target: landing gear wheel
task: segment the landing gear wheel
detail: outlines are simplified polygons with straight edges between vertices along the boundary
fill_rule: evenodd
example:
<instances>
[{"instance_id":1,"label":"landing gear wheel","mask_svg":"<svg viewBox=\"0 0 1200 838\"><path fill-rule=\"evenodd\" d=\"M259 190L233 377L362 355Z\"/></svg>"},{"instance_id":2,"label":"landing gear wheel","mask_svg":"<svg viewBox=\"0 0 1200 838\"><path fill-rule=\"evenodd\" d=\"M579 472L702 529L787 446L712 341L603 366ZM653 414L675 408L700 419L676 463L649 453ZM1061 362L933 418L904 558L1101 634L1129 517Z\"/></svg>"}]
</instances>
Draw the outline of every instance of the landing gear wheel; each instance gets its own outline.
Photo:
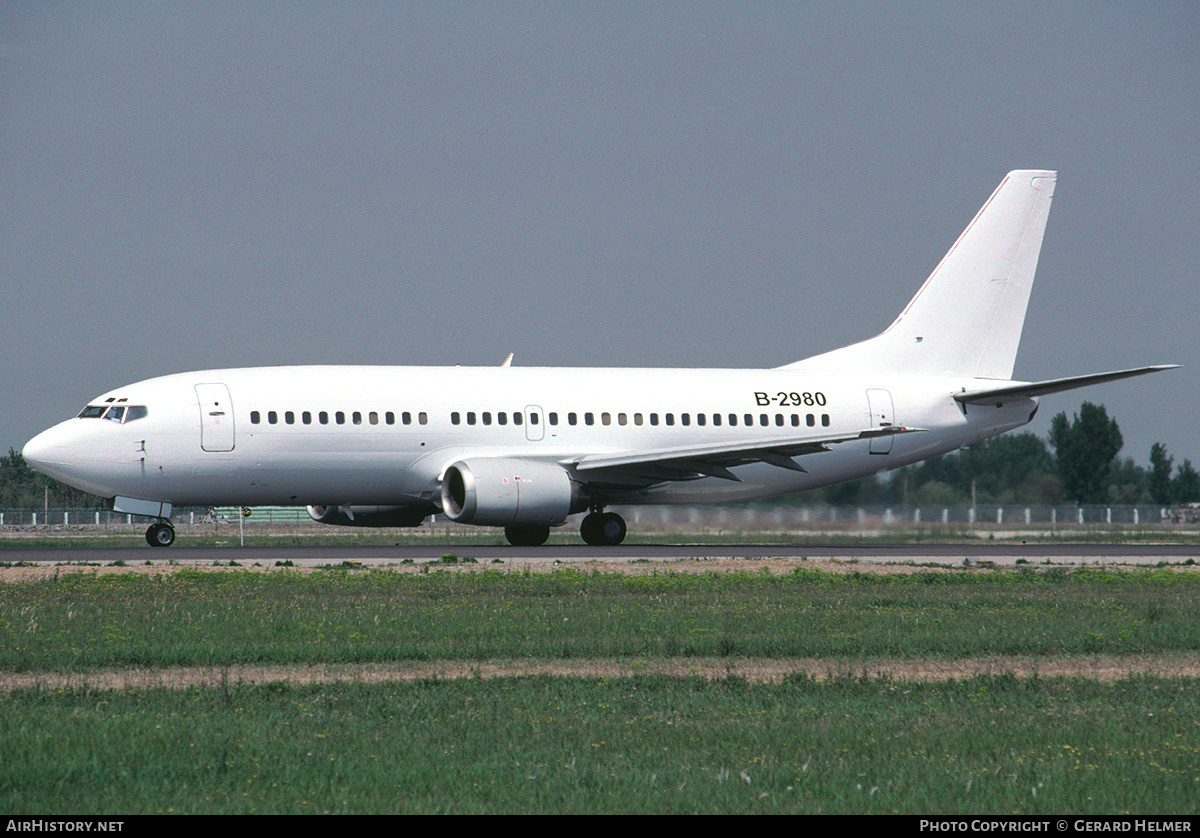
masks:
<instances>
[{"instance_id":1,"label":"landing gear wheel","mask_svg":"<svg viewBox=\"0 0 1200 838\"><path fill-rule=\"evenodd\" d=\"M505 535L510 544L514 546L541 546L547 541L550 531L550 526L528 525L514 525L505 527Z\"/></svg>"},{"instance_id":2,"label":"landing gear wheel","mask_svg":"<svg viewBox=\"0 0 1200 838\"><path fill-rule=\"evenodd\" d=\"M600 513L588 514L582 521L580 530L583 540L588 544L594 546L615 546L621 544L627 533L626 523L620 515L614 512Z\"/></svg>"},{"instance_id":3,"label":"landing gear wheel","mask_svg":"<svg viewBox=\"0 0 1200 838\"><path fill-rule=\"evenodd\" d=\"M175 532L173 528L170 524L160 522L152 525L148 529L146 533L146 539L149 545L153 547L167 547L172 545L175 539Z\"/></svg>"}]
</instances>

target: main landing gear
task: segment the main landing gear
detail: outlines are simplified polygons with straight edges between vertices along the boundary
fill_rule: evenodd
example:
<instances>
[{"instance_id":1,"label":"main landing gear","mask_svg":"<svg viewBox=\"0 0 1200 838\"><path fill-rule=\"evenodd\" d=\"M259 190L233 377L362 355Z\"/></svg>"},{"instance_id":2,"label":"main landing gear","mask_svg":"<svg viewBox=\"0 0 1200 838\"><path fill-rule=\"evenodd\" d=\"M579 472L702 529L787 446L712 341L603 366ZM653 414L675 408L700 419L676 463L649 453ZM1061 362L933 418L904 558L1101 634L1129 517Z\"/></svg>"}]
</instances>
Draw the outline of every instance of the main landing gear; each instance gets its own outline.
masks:
<instances>
[{"instance_id":1,"label":"main landing gear","mask_svg":"<svg viewBox=\"0 0 1200 838\"><path fill-rule=\"evenodd\" d=\"M505 537L512 546L541 546L547 541L550 531L550 526L530 525L512 525L505 527Z\"/></svg>"},{"instance_id":2,"label":"main landing gear","mask_svg":"<svg viewBox=\"0 0 1200 838\"><path fill-rule=\"evenodd\" d=\"M615 546L623 542L627 532L626 522L619 514L612 512L604 513L596 506L583 520L580 528L581 536L586 543L593 546ZM549 526L533 525L511 525L504 528L506 538L512 546L541 546L547 541L550 530Z\"/></svg>"},{"instance_id":3,"label":"main landing gear","mask_svg":"<svg viewBox=\"0 0 1200 838\"><path fill-rule=\"evenodd\" d=\"M627 531L626 521L618 514L613 512L603 512L596 508L583 519L580 529L581 536L586 543L593 546L612 546L619 545L625 538Z\"/></svg>"},{"instance_id":4,"label":"main landing gear","mask_svg":"<svg viewBox=\"0 0 1200 838\"><path fill-rule=\"evenodd\" d=\"M148 529L145 536L149 545L153 547L168 547L172 545L175 539L175 530L168 521L160 521L151 525Z\"/></svg>"}]
</instances>

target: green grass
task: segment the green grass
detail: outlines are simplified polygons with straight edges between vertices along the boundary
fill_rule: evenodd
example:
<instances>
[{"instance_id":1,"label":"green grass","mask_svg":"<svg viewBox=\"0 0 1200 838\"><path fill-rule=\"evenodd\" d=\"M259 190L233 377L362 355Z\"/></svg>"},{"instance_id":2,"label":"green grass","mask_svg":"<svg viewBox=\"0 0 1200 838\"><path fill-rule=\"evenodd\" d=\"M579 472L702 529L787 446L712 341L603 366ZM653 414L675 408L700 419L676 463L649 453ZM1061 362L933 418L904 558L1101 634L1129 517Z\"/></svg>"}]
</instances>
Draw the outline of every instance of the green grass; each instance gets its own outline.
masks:
<instances>
[{"instance_id":1,"label":"green grass","mask_svg":"<svg viewBox=\"0 0 1200 838\"><path fill-rule=\"evenodd\" d=\"M873 658L944 659L984 656L1135 655L1193 651L1200 647L1200 624L1193 615L1200 575L1158 570L1113 573L1088 569L1070 574L1038 571L924 572L912 575L834 574L800 569L780 577L767 573L619 575L560 570L545 574L476 570L405 574L386 569L301 572L293 570L208 572L186 569L163 575L64 573L42 581L0 585L0 669L10 671L80 671L97 668L387 662L455 660L681 657L817 657L848 661Z\"/></svg>"},{"instance_id":2,"label":"green grass","mask_svg":"<svg viewBox=\"0 0 1200 838\"><path fill-rule=\"evenodd\" d=\"M813 681L796 677L776 685L654 677L610 679L530 678L307 687L233 685L155 691L21 690L0 696L0 808L12 815L34 814L442 812L459 813L945 813L950 814L1195 813L1200 795L1200 694L1190 681L1138 678L1115 683L986 677L945 684L904 684L873 680Z\"/></svg>"},{"instance_id":3,"label":"green grass","mask_svg":"<svg viewBox=\"0 0 1200 838\"><path fill-rule=\"evenodd\" d=\"M431 812L1011 813L1196 813L1200 790L1200 693L1192 679L1137 677L1113 683L1001 675L938 683L791 677L776 685L741 679L529 677L300 686L242 684L228 677L211 686L170 689L24 688L0 694L0 808L12 814ZM316 571L181 570L165 575L65 573L39 581L0 584L0 670L32 673L191 665L345 665L415 661L562 661L582 658L637 663L667 657L818 657L842 664L879 659L1194 653L1200 644L1195 608L1200 575L1163 570L1046 572L1036 569L879 575L818 572L642 575L504 572L468 565L420 574L349 567Z\"/></svg>"}]
</instances>

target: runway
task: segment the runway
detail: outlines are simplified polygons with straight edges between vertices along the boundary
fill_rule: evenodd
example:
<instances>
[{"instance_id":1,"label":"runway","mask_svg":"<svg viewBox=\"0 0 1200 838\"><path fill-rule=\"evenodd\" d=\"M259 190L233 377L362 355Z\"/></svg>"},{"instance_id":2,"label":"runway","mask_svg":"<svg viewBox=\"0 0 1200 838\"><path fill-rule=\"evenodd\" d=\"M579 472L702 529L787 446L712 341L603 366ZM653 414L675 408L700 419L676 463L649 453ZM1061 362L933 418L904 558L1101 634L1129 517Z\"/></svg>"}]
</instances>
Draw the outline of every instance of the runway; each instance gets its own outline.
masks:
<instances>
[{"instance_id":1,"label":"runway","mask_svg":"<svg viewBox=\"0 0 1200 838\"><path fill-rule=\"evenodd\" d=\"M269 565L289 561L302 568L353 562L370 565L435 562L447 554L474 558L480 567L496 564L562 564L566 566L596 563L670 563L688 560L709 561L750 560L834 560L869 565L906 564L970 564L979 559L1001 566L1021 563L1075 566L1111 565L1152 566L1161 562L1184 565L1190 558L1200 565L1200 544L1082 544L1001 542L973 544L959 543L834 545L752 544L631 544L614 547L594 547L580 544L525 547L443 544L380 546L218 546L189 547L182 545L161 549L139 546L115 547L60 547L8 548L0 551L0 562L143 565L147 563L206 567L214 564Z\"/></svg>"}]
</instances>

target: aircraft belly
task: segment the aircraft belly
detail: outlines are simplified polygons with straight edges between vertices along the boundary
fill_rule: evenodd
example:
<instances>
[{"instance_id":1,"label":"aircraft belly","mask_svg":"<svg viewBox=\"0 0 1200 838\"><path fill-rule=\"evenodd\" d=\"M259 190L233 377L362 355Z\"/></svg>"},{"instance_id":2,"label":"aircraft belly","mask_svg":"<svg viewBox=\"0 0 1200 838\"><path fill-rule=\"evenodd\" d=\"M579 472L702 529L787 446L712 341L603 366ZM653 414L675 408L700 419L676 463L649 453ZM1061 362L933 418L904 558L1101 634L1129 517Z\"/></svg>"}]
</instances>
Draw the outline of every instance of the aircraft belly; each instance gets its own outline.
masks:
<instances>
[{"instance_id":1,"label":"aircraft belly","mask_svg":"<svg viewBox=\"0 0 1200 838\"><path fill-rule=\"evenodd\" d=\"M248 457L236 468L236 491L256 499L252 502L279 504L402 504L412 489L408 476L411 458L395 452L373 451L310 451L300 455L265 457Z\"/></svg>"}]
</instances>

